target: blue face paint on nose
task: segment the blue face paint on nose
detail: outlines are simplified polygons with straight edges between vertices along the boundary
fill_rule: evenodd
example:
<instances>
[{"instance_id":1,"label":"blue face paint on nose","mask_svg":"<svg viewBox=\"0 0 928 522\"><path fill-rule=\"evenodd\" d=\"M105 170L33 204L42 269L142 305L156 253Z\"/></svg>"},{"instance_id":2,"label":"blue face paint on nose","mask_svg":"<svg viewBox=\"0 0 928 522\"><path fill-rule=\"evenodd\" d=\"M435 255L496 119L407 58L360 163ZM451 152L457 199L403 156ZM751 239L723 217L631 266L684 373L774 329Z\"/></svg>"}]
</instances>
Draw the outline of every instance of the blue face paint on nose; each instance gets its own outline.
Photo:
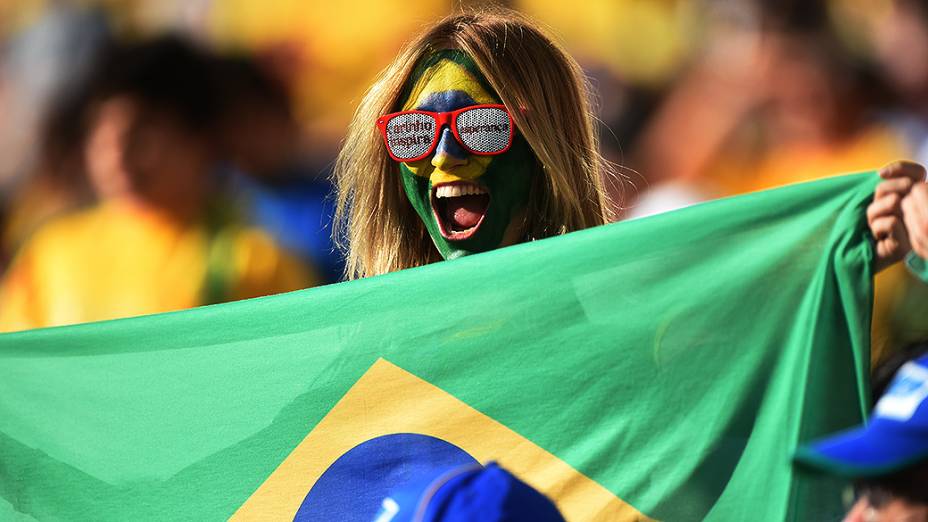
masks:
<instances>
[{"instance_id":1,"label":"blue face paint on nose","mask_svg":"<svg viewBox=\"0 0 928 522\"><path fill-rule=\"evenodd\" d=\"M473 98L463 91L453 90L433 93L426 98L424 102L417 107L418 110L437 112L448 112L478 104ZM458 158L465 159L469 154L457 141L449 127L444 127L440 132L439 141L436 147L435 154L446 154Z\"/></svg>"},{"instance_id":2,"label":"blue face paint on nose","mask_svg":"<svg viewBox=\"0 0 928 522\"><path fill-rule=\"evenodd\" d=\"M469 153L464 149L460 145L454 137L450 128L446 127L442 129L435 152L436 155L447 154L456 158L465 159Z\"/></svg>"}]
</instances>

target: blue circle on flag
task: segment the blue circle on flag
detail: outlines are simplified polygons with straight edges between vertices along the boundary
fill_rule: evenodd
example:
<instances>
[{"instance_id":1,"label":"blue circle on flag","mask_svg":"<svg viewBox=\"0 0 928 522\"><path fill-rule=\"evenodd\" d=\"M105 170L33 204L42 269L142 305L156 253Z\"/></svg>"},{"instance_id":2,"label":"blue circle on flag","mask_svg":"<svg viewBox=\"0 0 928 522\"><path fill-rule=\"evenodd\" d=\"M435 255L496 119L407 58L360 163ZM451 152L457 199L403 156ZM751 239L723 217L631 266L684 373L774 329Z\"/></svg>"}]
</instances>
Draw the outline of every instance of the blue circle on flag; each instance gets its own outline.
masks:
<instances>
[{"instance_id":1,"label":"blue circle on flag","mask_svg":"<svg viewBox=\"0 0 928 522\"><path fill-rule=\"evenodd\" d=\"M311 521L328 520L370 522L379 511L383 500L392 492L410 485L433 478L440 472L449 468L469 464L478 464L477 460L460 448L441 439L421 434L400 433L381 436L361 443L338 458L320 477L307 494L295 516L294 521Z\"/></svg>"}]
</instances>

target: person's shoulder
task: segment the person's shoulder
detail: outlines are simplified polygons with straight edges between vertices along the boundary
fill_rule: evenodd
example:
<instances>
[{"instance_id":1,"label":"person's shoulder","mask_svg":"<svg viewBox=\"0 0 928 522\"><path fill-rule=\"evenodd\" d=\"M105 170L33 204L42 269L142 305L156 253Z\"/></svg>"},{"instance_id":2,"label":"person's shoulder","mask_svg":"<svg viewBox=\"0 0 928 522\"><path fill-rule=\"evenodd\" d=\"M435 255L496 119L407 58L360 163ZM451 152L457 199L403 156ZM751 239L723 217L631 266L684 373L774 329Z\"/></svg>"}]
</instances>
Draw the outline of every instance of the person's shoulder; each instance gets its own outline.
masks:
<instances>
[{"instance_id":1,"label":"person's shoulder","mask_svg":"<svg viewBox=\"0 0 928 522\"><path fill-rule=\"evenodd\" d=\"M300 289L318 284L319 278L314 268L282 247L265 231L257 227L245 225L228 226L216 239L226 245L218 247L225 249L230 256L229 261L234 268L234 273L239 283L239 298L251 297Z\"/></svg>"},{"instance_id":2,"label":"person's shoulder","mask_svg":"<svg viewBox=\"0 0 928 522\"><path fill-rule=\"evenodd\" d=\"M296 270L295 265L306 265L297 260L295 256L285 249L266 231L260 228L248 225L229 226L224 233L225 239L231 243L234 262L238 265L241 271L253 274L267 274L281 270Z\"/></svg>"},{"instance_id":3,"label":"person's shoulder","mask_svg":"<svg viewBox=\"0 0 928 522\"><path fill-rule=\"evenodd\" d=\"M245 257L252 261L259 262L263 260L272 261L281 255L282 251L275 240L271 237L269 233L257 227L247 225L237 224L227 226L222 234L226 239L231 241L237 256Z\"/></svg>"},{"instance_id":4,"label":"person's shoulder","mask_svg":"<svg viewBox=\"0 0 928 522\"><path fill-rule=\"evenodd\" d=\"M97 205L91 207L75 210L53 218L42 225L35 231L27 242L27 247L44 249L55 248L66 250L74 247L78 244L84 242L88 235L93 236L100 226L108 220L107 213L103 207Z\"/></svg>"}]
</instances>

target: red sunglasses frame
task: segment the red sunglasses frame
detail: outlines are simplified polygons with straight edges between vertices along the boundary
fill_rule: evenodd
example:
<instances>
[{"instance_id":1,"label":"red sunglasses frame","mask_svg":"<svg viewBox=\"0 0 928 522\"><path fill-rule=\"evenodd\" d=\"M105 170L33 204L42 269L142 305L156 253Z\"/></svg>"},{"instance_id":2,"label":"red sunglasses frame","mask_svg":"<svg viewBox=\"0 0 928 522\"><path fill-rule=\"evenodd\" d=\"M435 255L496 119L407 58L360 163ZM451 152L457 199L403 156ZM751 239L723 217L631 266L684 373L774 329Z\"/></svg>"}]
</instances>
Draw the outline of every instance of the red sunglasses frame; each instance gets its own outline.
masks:
<instances>
[{"instance_id":1,"label":"red sunglasses frame","mask_svg":"<svg viewBox=\"0 0 928 522\"><path fill-rule=\"evenodd\" d=\"M459 145L472 154L484 156L499 155L509 150L513 141L515 129L515 124L509 110L503 104L479 104L448 112L436 112L416 110L396 112L379 117L376 124L380 130L388 153L392 159L398 162L414 162L425 158L432 154L437 147L441 130L446 126L450 128L455 139ZM479 109L490 109L502 109L507 115L510 123L509 137L505 148L495 152L483 152L475 150L466 145L459 135L456 123L459 115L470 110ZM436 122L434 134L431 145L425 153L412 158L399 158L393 154L390 146L386 128L391 119L406 114L425 114L433 117Z\"/></svg>"}]
</instances>

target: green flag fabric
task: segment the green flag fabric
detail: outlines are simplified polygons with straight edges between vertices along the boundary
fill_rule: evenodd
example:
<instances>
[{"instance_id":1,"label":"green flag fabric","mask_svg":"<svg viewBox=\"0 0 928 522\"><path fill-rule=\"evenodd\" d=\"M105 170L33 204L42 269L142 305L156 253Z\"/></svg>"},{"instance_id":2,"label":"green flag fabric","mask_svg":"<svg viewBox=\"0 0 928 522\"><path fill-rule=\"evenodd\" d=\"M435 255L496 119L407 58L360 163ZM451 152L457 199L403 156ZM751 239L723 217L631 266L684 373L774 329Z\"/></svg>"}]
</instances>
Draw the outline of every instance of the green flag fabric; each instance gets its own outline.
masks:
<instances>
[{"instance_id":1,"label":"green flag fabric","mask_svg":"<svg viewBox=\"0 0 928 522\"><path fill-rule=\"evenodd\" d=\"M841 483L794 469L790 457L799 443L860 422L867 407L872 252L864 214L878 178L867 172L717 201L657 216L610 225L391 274L276 296L152 316L0 335L0 520L372 520L388 492L441 466L494 460L553 498L568 520L826 520L841 517Z\"/></svg>"}]
</instances>

